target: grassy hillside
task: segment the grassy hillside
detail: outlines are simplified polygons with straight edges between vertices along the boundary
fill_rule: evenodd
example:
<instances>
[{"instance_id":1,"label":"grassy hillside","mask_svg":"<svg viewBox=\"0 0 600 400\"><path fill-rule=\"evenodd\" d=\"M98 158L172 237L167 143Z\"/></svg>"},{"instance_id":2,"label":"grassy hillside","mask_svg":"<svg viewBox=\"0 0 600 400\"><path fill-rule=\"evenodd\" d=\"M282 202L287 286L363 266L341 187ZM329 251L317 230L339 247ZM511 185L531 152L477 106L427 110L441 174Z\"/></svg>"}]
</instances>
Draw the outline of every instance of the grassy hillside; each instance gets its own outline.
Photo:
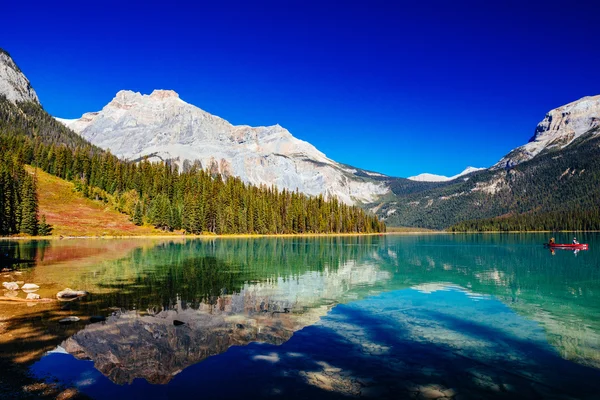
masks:
<instances>
[{"instance_id":1,"label":"grassy hillside","mask_svg":"<svg viewBox=\"0 0 600 400\"><path fill-rule=\"evenodd\" d=\"M152 227L134 225L127 215L118 212L101 202L84 198L82 194L74 191L74 184L36 169L37 178L40 216L45 215L48 223L53 226L52 236L98 236L161 235L165 233ZM31 174L35 171L32 167L26 167Z\"/></svg>"}]
</instances>

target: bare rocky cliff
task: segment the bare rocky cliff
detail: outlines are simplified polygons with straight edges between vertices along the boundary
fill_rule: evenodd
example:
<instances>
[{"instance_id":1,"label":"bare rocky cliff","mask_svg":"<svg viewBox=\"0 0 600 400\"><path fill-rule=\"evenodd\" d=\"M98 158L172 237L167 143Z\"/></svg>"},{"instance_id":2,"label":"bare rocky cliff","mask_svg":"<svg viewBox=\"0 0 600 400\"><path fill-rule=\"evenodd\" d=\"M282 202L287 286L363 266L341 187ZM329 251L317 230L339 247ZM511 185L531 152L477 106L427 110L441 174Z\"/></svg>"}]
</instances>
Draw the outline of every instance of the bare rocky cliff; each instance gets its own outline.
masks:
<instances>
[{"instance_id":1,"label":"bare rocky cliff","mask_svg":"<svg viewBox=\"0 0 600 400\"><path fill-rule=\"evenodd\" d=\"M5 96L10 101L14 103L19 102L26 102L31 101L36 103L40 103L37 96L29 81L14 62L8 53L1 49L0 50L0 94Z\"/></svg>"},{"instance_id":2,"label":"bare rocky cliff","mask_svg":"<svg viewBox=\"0 0 600 400\"><path fill-rule=\"evenodd\" d=\"M600 125L600 95L583 97L578 100L549 111L541 122L537 125L534 135L528 143L513 150L491 168L502 168L511 167L522 162L527 161L547 150L557 150L567 146L580 136Z\"/></svg>"}]
</instances>

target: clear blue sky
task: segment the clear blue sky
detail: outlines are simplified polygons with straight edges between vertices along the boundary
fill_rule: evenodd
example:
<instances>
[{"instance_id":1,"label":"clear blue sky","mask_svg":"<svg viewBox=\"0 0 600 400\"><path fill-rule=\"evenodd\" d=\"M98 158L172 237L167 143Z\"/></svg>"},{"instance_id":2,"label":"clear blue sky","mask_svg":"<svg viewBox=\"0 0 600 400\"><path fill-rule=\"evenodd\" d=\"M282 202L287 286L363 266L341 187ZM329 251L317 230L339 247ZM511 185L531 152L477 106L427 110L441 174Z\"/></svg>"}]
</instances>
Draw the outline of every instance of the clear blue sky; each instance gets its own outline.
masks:
<instances>
[{"instance_id":1,"label":"clear blue sky","mask_svg":"<svg viewBox=\"0 0 600 400\"><path fill-rule=\"evenodd\" d=\"M408 176L423 172L453 175L467 166L490 166L511 149L526 142L546 111L584 96L600 94L600 2L596 1L341 1L278 1L151 2L103 1L42 2L16 1L3 3L0 30L0 46L9 51L31 81L47 111L56 116L74 118L88 111L100 110L122 88L149 94L155 88L174 89L184 100L236 124L264 125L281 124L297 137L310 142L334 160L396 176Z\"/></svg>"}]
</instances>

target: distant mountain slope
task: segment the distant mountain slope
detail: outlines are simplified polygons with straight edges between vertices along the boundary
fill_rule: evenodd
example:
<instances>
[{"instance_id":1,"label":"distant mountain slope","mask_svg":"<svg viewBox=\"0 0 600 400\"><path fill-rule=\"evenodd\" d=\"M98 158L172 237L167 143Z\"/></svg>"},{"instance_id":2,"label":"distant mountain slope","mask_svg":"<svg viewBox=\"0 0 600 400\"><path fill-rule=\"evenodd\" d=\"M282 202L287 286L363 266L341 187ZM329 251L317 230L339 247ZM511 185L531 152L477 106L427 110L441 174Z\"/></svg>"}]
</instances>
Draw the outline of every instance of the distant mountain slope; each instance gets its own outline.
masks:
<instances>
[{"instance_id":1,"label":"distant mountain slope","mask_svg":"<svg viewBox=\"0 0 600 400\"><path fill-rule=\"evenodd\" d=\"M582 99L551 111L537 127L534 136L529 143L512 151L491 169L473 172L468 179L443 182L432 182L419 188L407 185L398 189L400 180L391 185L395 196L369 205L390 226L413 226L437 229L446 228L462 221L535 212L540 213L562 210L589 209L600 207L600 95Z\"/></svg>"},{"instance_id":2,"label":"distant mountain slope","mask_svg":"<svg viewBox=\"0 0 600 400\"><path fill-rule=\"evenodd\" d=\"M153 159L172 159L185 169L198 160L203 167L222 174L237 176L246 182L258 185L276 185L279 189L297 190L311 195L324 194L334 195L346 203L369 202L390 191L386 184L373 178L384 175L371 173L361 173L358 169L340 164L328 158L308 142L297 139L279 125L264 127L236 126L219 117L210 114L180 99L177 93L169 90L156 90L148 96L128 91L121 91L101 111L88 113L75 121L59 120L94 144L120 157L133 160L149 157Z\"/></svg>"}]
</instances>

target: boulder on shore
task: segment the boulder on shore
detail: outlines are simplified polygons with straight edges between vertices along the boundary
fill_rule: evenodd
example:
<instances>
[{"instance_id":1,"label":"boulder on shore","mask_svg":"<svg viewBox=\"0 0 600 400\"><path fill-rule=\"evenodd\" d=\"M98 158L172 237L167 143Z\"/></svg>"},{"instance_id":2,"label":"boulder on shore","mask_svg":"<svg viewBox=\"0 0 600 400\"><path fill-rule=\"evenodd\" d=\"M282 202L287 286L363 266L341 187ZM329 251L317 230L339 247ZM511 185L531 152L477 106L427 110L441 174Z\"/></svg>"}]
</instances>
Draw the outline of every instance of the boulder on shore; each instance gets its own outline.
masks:
<instances>
[{"instance_id":1,"label":"boulder on shore","mask_svg":"<svg viewBox=\"0 0 600 400\"><path fill-rule=\"evenodd\" d=\"M65 289L57 293L56 297L60 300L72 300L81 297L85 296L89 293L88 292L82 291L77 291L69 288L65 288Z\"/></svg>"},{"instance_id":2,"label":"boulder on shore","mask_svg":"<svg viewBox=\"0 0 600 400\"><path fill-rule=\"evenodd\" d=\"M19 287L17 283L15 282L4 282L3 281L2 286L8 290L10 290L14 291L19 290Z\"/></svg>"}]
</instances>

